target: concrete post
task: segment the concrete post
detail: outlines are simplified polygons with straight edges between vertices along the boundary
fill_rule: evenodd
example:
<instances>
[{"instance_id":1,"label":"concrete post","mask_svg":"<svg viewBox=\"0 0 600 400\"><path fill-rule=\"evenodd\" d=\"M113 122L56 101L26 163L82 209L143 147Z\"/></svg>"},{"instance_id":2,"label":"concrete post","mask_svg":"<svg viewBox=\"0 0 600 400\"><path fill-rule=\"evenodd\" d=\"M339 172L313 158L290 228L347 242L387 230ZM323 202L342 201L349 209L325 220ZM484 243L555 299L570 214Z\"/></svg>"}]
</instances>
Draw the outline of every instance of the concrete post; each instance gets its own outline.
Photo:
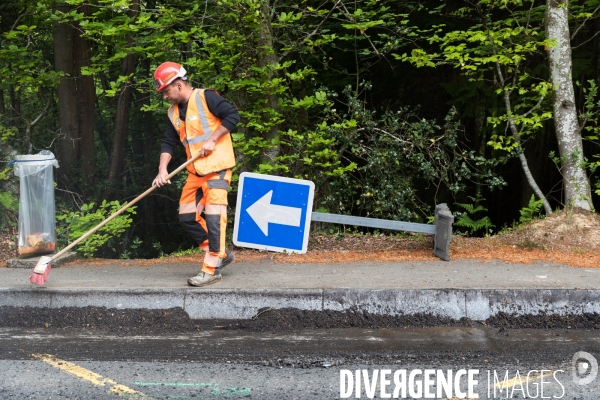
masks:
<instances>
[{"instance_id":1,"label":"concrete post","mask_svg":"<svg viewBox=\"0 0 600 400\"><path fill-rule=\"evenodd\" d=\"M436 231L434 238L434 255L445 261L450 261L450 255L449 250L452 233L452 225L454 218L446 203L436 205L434 220Z\"/></svg>"}]
</instances>

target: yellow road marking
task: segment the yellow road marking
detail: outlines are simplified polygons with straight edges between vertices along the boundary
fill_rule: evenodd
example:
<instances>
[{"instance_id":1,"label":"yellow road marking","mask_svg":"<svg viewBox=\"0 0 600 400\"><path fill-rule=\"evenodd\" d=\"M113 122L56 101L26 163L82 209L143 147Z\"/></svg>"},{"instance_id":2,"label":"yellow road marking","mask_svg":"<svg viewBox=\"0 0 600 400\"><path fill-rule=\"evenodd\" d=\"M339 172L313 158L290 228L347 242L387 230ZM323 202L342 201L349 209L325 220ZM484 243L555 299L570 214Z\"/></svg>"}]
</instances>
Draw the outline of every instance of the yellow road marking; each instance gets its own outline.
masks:
<instances>
[{"instance_id":1,"label":"yellow road marking","mask_svg":"<svg viewBox=\"0 0 600 400\"><path fill-rule=\"evenodd\" d=\"M103 386L110 385L109 392L116 394L120 396L127 395L128 398L132 395L149 399L150 398L141 392L140 392L118 383L110 378L106 378L94 372L73 363L59 359L52 355L48 354L39 354L35 353L31 355L35 358L52 366L93 384L97 386Z\"/></svg>"}]
</instances>

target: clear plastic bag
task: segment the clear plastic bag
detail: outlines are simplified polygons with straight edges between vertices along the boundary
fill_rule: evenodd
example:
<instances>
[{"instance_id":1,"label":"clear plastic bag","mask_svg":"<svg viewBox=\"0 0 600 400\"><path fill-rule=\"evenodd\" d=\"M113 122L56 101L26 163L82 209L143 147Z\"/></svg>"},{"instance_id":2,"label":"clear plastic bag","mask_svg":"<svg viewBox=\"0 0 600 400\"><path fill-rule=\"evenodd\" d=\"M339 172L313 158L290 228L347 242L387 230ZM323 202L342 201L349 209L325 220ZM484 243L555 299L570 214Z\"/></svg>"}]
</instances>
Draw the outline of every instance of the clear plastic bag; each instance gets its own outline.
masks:
<instances>
[{"instance_id":1,"label":"clear plastic bag","mask_svg":"<svg viewBox=\"0 0 600 400\"><path fill-rule=\"evenodd\" d=\"M18 243L18 250L20 255L38 255L52 253L56 248L56 227L53 167L58 167L58 163L53 153L46 149L35 155L17 155L14 164L14 172L20 179L19 216Z\"/></svg>"}]
</instances>

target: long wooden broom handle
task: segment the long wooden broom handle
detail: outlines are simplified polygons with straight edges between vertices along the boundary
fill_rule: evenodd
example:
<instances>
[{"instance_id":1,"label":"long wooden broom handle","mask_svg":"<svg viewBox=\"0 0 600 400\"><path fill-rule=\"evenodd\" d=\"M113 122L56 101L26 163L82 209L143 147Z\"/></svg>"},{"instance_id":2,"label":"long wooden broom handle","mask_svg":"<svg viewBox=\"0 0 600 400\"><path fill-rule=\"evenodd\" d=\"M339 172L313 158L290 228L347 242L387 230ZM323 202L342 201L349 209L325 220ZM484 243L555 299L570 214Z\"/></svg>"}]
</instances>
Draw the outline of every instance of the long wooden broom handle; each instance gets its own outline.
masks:
<instances>
[{"instance_id":1,"label":"long wooden broom handle","mask_svg":"<svg viewBox=\"0 0 600 400\"><path fill-rule=\"evenodd\" d=\"M159 186L152 186L143 193L127 204L93 228L76 240L56 254L51 257L52 261L56 259L71 249L94 233L123 212L135 204L140 200L150 193L155 190ZM185 168L191 163L195 161L200 157L200 153L199 153L187 161L168 175L166 179L169 180L178 173Z\"/></svg>"}]
</instances>

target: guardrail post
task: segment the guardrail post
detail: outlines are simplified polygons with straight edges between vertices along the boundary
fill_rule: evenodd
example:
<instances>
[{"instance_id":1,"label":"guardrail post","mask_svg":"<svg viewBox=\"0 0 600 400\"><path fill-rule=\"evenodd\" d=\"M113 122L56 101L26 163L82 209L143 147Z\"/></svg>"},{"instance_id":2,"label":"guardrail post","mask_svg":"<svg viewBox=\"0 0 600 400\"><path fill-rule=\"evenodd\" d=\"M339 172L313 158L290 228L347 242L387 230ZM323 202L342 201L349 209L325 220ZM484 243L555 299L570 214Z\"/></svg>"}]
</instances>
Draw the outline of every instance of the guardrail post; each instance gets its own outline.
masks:
<instances>
[{"instance_id":1,"label":"guardrail post","mask_svg":"<svg viewBox=\"0 0 600 400\"><path fill-rule=\"evenodd\" d=\"M434 255L445 261L450 261L450 255L449 250L452 234L452 225L454 218L446 203L436 205L435 210L434 222L436 229L434 240Z\"/></svg>"}]
</instances>

